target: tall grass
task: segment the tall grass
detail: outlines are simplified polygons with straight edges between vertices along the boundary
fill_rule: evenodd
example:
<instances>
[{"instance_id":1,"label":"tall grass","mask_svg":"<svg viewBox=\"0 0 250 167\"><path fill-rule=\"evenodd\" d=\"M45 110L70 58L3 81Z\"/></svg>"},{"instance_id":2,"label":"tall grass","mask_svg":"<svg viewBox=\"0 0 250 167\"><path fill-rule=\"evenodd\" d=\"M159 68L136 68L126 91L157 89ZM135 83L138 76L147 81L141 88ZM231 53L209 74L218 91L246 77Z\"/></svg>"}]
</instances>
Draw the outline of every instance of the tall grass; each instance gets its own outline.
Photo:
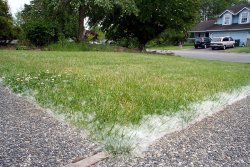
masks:
<instances>
[{"instance_id":1,"label":"tall grass","mask_svg":"<svg viewBox=\"0 0 250 167\"><path fill-rule=\"evenodd\" d=\"M96 52L46 52L24 51L0 51L0 77L2 77L5 85L10 87L14 91L20 93L25 93L34 97L40 105L58 111L74 123L85 128L94 133L95 138L105 130L105 134L98 139L103 140L107 140L108 136L115 136L112 130L116 125L123 126L141 124L144 116L151 115L162 115L169 116L176 112L186 110L190 104L201 101L219 92L229 91L250 84L250 64L227 63L216 61L199 60L176 57L172 57L148 54L130 53ZM109 145L109 149L119 151L119 146ZM120 149L127 151L128 149L121 146Z\"/></svg>"}]
</instances>

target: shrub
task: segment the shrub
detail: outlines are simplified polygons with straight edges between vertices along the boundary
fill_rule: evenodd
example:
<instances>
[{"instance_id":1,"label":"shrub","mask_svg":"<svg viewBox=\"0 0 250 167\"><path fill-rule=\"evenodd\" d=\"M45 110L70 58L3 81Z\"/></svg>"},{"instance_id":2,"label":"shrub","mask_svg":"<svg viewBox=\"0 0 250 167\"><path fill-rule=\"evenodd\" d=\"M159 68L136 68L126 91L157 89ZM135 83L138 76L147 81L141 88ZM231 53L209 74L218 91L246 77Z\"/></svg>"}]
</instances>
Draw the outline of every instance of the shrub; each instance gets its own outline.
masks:
<instances>
[{"instance_id":1,"label":"shrub","mask_svg":"<svg viewBox=\"0 0 250 167\"><path fill-rule=\"evenodd\" d=\"M26 26L26 37L30 42L36 46L44 46L50 44L50 43L58 40L58 37L56 27L51 24L51 23L40 21L35 21L37 22L28 23L30 24Z\"/></svg>"}]
</instances>

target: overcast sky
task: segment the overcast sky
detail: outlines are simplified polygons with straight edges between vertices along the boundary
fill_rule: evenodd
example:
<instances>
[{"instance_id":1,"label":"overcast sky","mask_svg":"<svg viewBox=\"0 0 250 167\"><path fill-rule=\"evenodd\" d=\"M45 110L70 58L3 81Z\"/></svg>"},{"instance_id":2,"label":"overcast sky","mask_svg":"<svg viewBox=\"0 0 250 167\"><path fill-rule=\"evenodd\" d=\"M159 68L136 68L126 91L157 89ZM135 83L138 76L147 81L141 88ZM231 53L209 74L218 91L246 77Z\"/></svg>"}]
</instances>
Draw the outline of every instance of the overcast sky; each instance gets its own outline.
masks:
<instances>
[{"instance_id":1,"label":"overcast sky","mask_svg":"<svg viewBox=\"0 0 250 167\"><path fill-rule=\"evenodd\" d=\"M24 4L29 4L30 0L8 0L8 3L10 7L12 15L13 15L13 17L16 12L21 10L22 8L23 10Z\"/></svg>"}]
</instances>

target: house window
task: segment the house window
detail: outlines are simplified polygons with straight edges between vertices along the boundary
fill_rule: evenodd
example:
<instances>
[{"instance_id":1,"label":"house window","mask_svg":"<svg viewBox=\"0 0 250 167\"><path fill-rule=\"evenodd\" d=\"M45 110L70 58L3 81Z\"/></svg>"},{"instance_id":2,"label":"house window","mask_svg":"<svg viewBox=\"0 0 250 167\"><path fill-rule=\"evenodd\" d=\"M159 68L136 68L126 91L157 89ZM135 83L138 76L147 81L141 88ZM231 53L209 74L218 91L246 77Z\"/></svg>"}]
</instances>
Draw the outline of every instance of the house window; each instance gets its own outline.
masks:
<instances>
[{"instance_id":1,"label":"house window","mask_svg":"<svg viewBox=\"0 0 250 167\"><path fill-rule=\"evenodd\" d=\"M230 14L226 14L224 17L224 25L228 25L231 24L231 15Z\"/></svg>"},{"instance_id":2,"label":"house window","mask_svg":"<svg viewBox=\"0 0 250 167\"><path fill-rule=\"evenodd\" d=\"M247 23L248 21L248 12L243 12L241 15L241 21L242 25L243 23Z\"/></svg>"}]
</instances>

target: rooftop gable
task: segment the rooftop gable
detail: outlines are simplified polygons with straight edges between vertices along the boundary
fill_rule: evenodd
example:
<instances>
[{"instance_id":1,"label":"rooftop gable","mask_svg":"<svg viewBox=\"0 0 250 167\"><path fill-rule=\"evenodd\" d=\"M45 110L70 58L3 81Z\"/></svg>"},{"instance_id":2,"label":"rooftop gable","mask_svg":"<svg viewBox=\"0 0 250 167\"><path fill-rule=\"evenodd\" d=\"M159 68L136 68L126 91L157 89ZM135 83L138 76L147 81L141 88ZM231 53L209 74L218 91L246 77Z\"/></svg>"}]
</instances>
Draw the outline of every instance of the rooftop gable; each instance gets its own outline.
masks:
<instances>
[{"instance_id":1,"label":"rooftop gable","mask_svg":"<svg viewBox=\"0 0 250 167\"><path fill-rule=\"evenodd\" d=\"M240 13L241 11L246 10L244 9L250 10L250 4L240 4L242 5L237 5L233 6L222 12L219 16L220 17L227 12L231 13L232 15L236 15Z\"/></svg>"}]
</instances>

